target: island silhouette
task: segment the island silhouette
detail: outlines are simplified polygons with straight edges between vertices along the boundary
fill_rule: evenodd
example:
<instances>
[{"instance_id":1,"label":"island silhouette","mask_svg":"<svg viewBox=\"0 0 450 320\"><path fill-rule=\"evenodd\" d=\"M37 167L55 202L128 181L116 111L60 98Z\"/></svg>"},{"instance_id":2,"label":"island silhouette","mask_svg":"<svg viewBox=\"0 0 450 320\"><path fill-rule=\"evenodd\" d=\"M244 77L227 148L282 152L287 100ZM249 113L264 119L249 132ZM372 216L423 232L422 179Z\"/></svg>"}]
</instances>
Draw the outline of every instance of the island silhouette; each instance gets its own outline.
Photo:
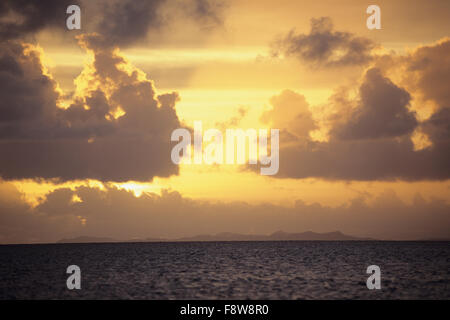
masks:
<instances>
[{"instance_id":1,"label":"island silhouette","mask_svg":"<svg viewBox=\"0 0 450 320\"><path fill-rule=\"evenodd\" d=\"M320 233L309 231L298 233L289 233L282 231L278 231L268 235L256 234L244 234L225 232L214 234L204 234L187 237L175 238L171 239L167 238L150 238L140 239L120 240L112 238L104 237L81 236L77 237L59 240L58 243L99 243L122 242L202 242L225 241L362 241L375 240L377 239L370 238L358 237L347 235L339 231Z\"/></svg>"}]
</instances>

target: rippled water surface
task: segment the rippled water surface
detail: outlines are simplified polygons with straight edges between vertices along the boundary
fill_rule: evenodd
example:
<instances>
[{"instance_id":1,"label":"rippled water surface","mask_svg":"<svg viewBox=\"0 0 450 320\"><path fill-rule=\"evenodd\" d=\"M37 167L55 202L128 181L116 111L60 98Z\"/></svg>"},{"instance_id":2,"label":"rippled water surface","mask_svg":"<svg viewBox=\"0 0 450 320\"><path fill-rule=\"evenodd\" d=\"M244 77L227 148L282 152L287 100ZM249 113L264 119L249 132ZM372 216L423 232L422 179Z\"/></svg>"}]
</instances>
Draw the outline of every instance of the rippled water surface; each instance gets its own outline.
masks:
<instances>
[{"instance_id":1,"label":"rippled water surface","mask_svg":"<svg viewBox=\"0 0 450 320\"><path fill-rule=\"evenodd\" d=\"M450 299L450 242L334 242L294 241L288 242L129 243L87 244L10 245L0 247L0 299L63 299L67 298L114 299L410 299L414 298L435 299ZM66 287L66 268L73 263L81 268L81 290L70 291ZM381 269L381 290L368 290L366 286L366 270L368 265L378 265Z\"/></svg>"}]
</instances>

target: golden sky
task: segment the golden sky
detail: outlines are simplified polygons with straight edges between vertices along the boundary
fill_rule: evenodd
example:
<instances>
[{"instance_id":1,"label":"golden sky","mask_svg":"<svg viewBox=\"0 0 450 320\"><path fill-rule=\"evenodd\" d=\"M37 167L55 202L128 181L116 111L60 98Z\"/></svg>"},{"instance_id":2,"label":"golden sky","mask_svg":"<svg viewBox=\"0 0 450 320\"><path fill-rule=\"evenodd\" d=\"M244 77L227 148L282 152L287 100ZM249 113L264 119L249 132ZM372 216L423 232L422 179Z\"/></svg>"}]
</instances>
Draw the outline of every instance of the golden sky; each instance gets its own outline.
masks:
<instances>
[{"instance_id":1,"label":"golden sky","mask_svg":"<svg viewBox=\"0 0 450 320\"><path fill-rule=\"evenodd\" d=\"M123 238L192 235L201 232L222 232L271 233L280 228L293 232L341 230L355 235L385 238L420 238L449 237L450 210L449 153L450 129L448 83L450 75L449 1L376 1L381 9L381 30L369 30L366 25L368 3L363 1L251 1L167 0L160 3L136 1L132 10L117 2L81 2L81 30L66 30L57 8L39 17L28 17L12 4L0 20L4 61L13 60L26 73L12 80L5 76L0 79L11 86L4 86L1 129L2 159L0 209L20 213L19 221L31 221L20 225L9 212L0 231L0 242L38 242L85 234ZM192 164L173 165L170 161L170 132L177 127L191 127L200 120L205 128L275 128L280 129L280 173L274 176L263 176L249 166ZM263 222L253 225L250 219L238 227L231 222L220 225L222 217L204 219L215 225L196 227L178 222L211 210L226 215L226 207L257 219L260 206ZM93 194L102 194L105 205L110 197L127 204L122 216L98 217L92 212L102 210ZM187 203L186 215L172 214L172 197ZM319 208L321 221L305 219ZM43 77L51 84L37 86L35 82ZM116 231L120 223L128 226L128 231ZM291 214L299 217L294 224L289 224ZM6 17L14 20L13 29L9 27ZM42 117L33 116L36 109L42 110ZM368 217L354 217L359 211Z\"/></svg>"}]
</instances>

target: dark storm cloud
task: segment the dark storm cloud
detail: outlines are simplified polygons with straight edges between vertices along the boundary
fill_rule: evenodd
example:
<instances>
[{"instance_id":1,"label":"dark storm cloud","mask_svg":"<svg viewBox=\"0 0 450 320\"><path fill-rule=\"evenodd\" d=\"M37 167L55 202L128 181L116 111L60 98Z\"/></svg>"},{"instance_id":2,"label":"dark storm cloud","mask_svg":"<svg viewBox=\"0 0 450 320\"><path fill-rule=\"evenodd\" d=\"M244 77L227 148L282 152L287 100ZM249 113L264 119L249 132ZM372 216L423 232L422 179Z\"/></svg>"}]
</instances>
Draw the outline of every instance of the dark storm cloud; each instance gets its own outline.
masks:
<instances>
[{"instance_id":1,"label":"dark storm cloud","mask_svg":"<svg viewBox=\"0 0 450 320\"><path fill-rule=\"evenodd\" d=\"M37 1L25 0L2 0L0 3L0 41L22 38L30 34L33 34L47 27L65 28L66 24L65 22L67 17L66 10L69 5L79 5L81 1L75 0L41 0Z\"/></svg>"},{"instance_id":2,"label":"dark storm cloud","mask_svg":"<svg viewBox=\"0 0 450 320\"><path fill-rule=\"evenodd\" d=\"M333 67L357 65L361 65L365 64L371 60L371 50L376 46L370 39L358 37L348 32L334 31L332 22L329 17L323 17L311 20L311 29L309 34L296 34L295 31L291 31L285 36L275 41L272 48L275 56L282 54L286 56L293 56L298 58L302 61L318 67Z\"/></svg>"},{"instance_id":3,"label":"dark storm cloud","mask_svg":"<svg viewBox=\"0 0 450 320\"><path fill-rule=\"evenodd\" d=\"M0 57L0 62L5 61L10 63L0 63L0 87L2 99L0 101L0 175L5 179L44 178L61 180L94 179L105 181L126 181L130 180L149 181L155 176L167 176L178 173L178 169L170 160L170 135L173 130L181 126L174 107L178 97L176 92L157 96L152 82L148 80L136 69L125 71L126 61L112 49L98 48L101 37L92 35L80 37L81 44L94 55L94 63L82 74L90 88L82 95L77 97L67 109L57 107L60 96L51 77L45 74L38 52L31 47L12 42L5 42ZM112 117L119 107L124 114L117 118Z\"/></svg>"},{"instance_id":4,"label":"dark storm cloud","mask_svg":"<svg viewBox=\"0 0 450 320\"><path fill-rule=\"evenodd\" d=\"M403 203L394 192L386 192L371 199L362 197L358 197L338 207L331 207L318 204L307 204L298 199L293 206L265 204L252 205L242 202L212 202L189 199L174 191L163 191L161 195L145 193L137 197L131 192L107 186L103 189L81 186L73 190L64 188L57 189L47 194L39 205L33 208L28 205L19 191L7 183L0 183L0 243L42 242L52 241L79 236L109 237L123 240L153 238L159 237L168 238L225 232L268 234L280 230L287 232L301 232L310 230L318 232L328 232L337 230L353 235L383 239L420 239L437 237L449 238L450 212L448 203L440 199L426 200L417 195L412 204Z\"/></svg>"}]
</instances>

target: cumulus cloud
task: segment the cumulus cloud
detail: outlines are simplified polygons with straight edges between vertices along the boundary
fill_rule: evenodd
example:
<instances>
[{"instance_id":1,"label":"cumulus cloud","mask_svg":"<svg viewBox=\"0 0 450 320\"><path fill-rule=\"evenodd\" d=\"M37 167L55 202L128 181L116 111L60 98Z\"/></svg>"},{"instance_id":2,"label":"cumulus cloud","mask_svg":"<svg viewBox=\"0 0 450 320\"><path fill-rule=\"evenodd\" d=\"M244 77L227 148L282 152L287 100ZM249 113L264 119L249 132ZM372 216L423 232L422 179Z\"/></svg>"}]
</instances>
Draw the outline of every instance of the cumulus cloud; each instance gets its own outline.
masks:
<instances>
[{"instance_id":1,"label":"cumulus cloud","mask_svg":"<svg viewBox=\"0 0 450 320\"><path fill-rule=\"evenodd\" d=\"M56 84L50 76L45 71L40 59L40 54L38 50L34 50L32 46L9 41L0 44L0 91L2 98L0 104L0 137L4 138L24 135L23 128L15 125L18 123L42 123L54 116L56 103L59 94L55 91Z\"/></svg>"},{"instance_id":2,"label":"cumulus cloud","mask_svg":"<svg viewBox=\"0 0 450 320\"><path fill-rule=\"evenodd\" d=\"M6 0L0 3L0 93L2 97L0 104L0 176L5 179L42 178L60 181L91 178L106 181L151 180L155 176L169 176L178 173L178 168L170 160L170 133L180 125L174 106L179 99L177 92L157 95L152 81L141 71L130 65L120 53L118 47L133 45L146 37L151 30L158 30L169 25L172 19L184 19L209 28L222 22L223 1L197 0L184 1L170 0L130 1L101 1L95 4L89 1L17 1ZM69 4L79 4L82 10L82 33L76 32L80 45L92 56L92 63L86 66L75 81L76 87L73 100L67 108L61 108L62 100L68 100L41 61L41 48L25 43L43 29L65 30L66 9Z\"/></svg>"},{"instance_id":3,"label":"cumulus cloud","mask_svg":"<svg viewBox=\"0 0 450 320\"><path fill-rule=\"evenodd\" d=\"M445 38L432 45L422 46L406 57L403 57L399 63L405 67L406 71L405 73L406 83L412 90L421 92L425 99L434 101L441 107L445 107L450 108L450 90L447 89L450 82L450 59L449 55L450 49L450 38Z\"/></svg>"},{"instance_id":4,"label":"cumulus cloud","mask_svg":"<svg viewBox=\"0 0 450 320\"><path fill-rule=\"evenodd\" d=\"M307 143L285 144L281 135L280 164L279 174L273 178L302 178L313 177L334 180L445 180L450 178L450 127L448 90L444 89L448 81L449 61L447 57L450 52L449 40L445 39L434 45L423 47L408 56L402 56L398 62L404 72L401 77L408 80L401 82L406 88L396 84L382 73L388 73L389 69L370 68L364 75L355 98L349 98L341 93L331 96L328 104L336 109L328 119L329 129L329 140L320 142L309 139ZM410 107L413 97L420 95L434 101L437 107L431 116L420 122ZM286 112L280 107L262 115L294 135L296 123L301 124L300 120L292 120L292 124L281 123L276 119L286 117ZM412 134L418 130L430 139L430 144L420 149L416 148L412 140ZM298 98L292 97L283 102L286 110L291 104L289 115L295 115L302 107L296 109L295 104Z\"/></svg>"},{"instance_id":5,"label":"cumulus cloud","mask_svg":"<svg viewBox=\"0 0 450 320\"><path fill-rule=\"evenodd\" d=\"M281 54L287 56L293 56L310 65L316 67L336 67L358 65L363 65L367 63L372 59L371 51L376 45L369 39L356 36L350 32L335 31L333 25L331 18L327 17L316 18L311 19L311 29L309 34L296 34L294 30L290 31L287 35L282 37L274 42L272 46L273 53L276 57Z\"/></svg>"},{"instance_id":6,"label":"cumulus cloud","mask_svg":"<svg viewBox=\"0 0 450 320\"><path fill-rule=\"evenodd\" d=\"M433 107L431 115L420 122L419 127L419 132L424 133L436 150L438 147L441 152L435 160L438 165L444 161L448 162L449 156L448 146L450 139L450 96L448 88L448 84L450 81L450 38L445 38L432 45L421 46L406 56L395 60L396 64L392 69L399 65L404 70L403 75L403 84L417 96L417 104L424 104L430 102Z\"/></svg>"},{"instance_id":7,"label":"cumulus cloud","mask_svg":"<svg viewBox=\"0 0 450 320\"><path fill-rule=\"evenodd\" d=\"M288 232L300 232L311 230L318 232L328 232L338 230L349 234L386 239L420 239L434 237L449 237L450 212L448 203L439 199L425 200L418 195L411 204L405 203L398 198L395 193L387 191L373 199L355 198L348 203L337 207L330 207L317 204L307 204L298 199L293 206L283 206L268 204L253 205L241 202L213 202L188 199L173 191L163 191L161 195L144 192L140 197L136 197L132 192L106 185L105 189L83 186L72 189L57 189L48 194L37 207L31 207L22 200L20 192L6 182L0 185L0 208L6 210L0 210L0 242L4 243L56 241L60 239L84 235L88 236L109 237L125 240L161 237L168 238L225 232L268 234L280 230ZM74 201L74 195L78 200Z\"/></svg>"},{"instance_id":8,"label":"cumulus cloud","mask_svg":"<svg viewBox=\"0 0 450 320\"><path fill-rule=\"evenodd\" d=\"M280 128L282 133L282 137L296 139L309 139L309 133L317 128L308 104L304 96L291 90L285 90L276 96L273 96L270 100L270 105L273 107L262 114L260 119L262 123L267 124L274 128Z\"/></svg>"},{"instance_id":9,"label":"cumulus cloud","mask_svg":"<svg viewBox=\"0 0 450 320\"><path fill-rule=\"evenodd\" d=\"M417 125L417 121L414 112L408 110L408 106L411 98L409 93L405 90L397 86L389 79L383 76L379 69L373 68L367 71L363 82L359 89L359 102L357 106L350 114L344 123L341 123L333 129L333 134L343 139L369 139L397 137L412 133Z\"/></svg>"},{"instance_id":10,"label":"cumulus cloud","mask_svg":"<svg viewBox=\"0 0 450 320\"><path fill-rule=\"evenodd\" d=\"M0 152L2 156L0 160L0 175L5 179L42 178L59 180L94 179L105 181L126 181L130 180L149 181L155 176L169 176L178 172L178 168L170 160L170 133L180 125L175 109L175 104L179 98L177 93L157 95L152 81L147 79L144 73L130 65L116 48L104 47L98 44L102 42L103 37L99 35L82 35L79 42L92 57L93 61L84 70L76 80L77 88L73 103L67 109L59 108L60 93L55 82L45 70L40 59L39 51L32 46L11 42L4 43L0 61L0 87L2 98L0 102Z\"/></svg>"}]
</instances>

